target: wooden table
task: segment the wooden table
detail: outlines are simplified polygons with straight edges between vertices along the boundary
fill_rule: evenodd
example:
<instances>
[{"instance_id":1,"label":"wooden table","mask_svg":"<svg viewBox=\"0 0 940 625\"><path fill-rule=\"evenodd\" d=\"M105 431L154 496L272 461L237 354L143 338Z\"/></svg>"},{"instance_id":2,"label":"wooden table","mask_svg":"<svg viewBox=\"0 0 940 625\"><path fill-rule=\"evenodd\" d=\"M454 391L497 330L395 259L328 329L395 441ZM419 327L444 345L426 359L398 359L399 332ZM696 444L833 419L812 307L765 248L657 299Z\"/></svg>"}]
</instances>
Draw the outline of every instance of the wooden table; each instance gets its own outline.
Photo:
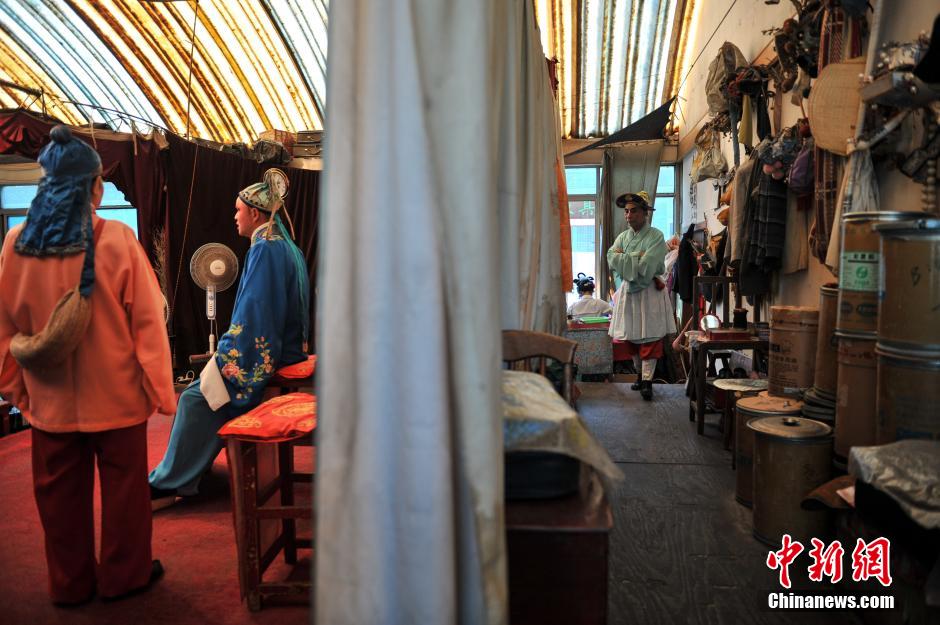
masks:
<instances>
[{"instance_id":1,"label":"wooden table","mask_svg":"<svg viewBox=\"0 0 940 625\"><path fill-rule=\"evenodd\" d=\"M601 485L595 477L582 486L580 492L568 497L544 500L506 501L505 513L508 571L510 625L603 625L607 623L608 537L612 524L612 514Z\"/></svg>"},{"instance_id":2,"label":"wooden table","mask_svg":"<svg viewBox=\"0 0 940 625\"><path fill-rule=\"evenodd\" d=\"M707 369L707 353L714 351L749 350L768 351L768 341L754 337L744 340L711 340L704 338L699 340L691 346L693 366L692 371L694 378L695 406L694 413L690 405L690 420L695 420L697 425L697 431L699 435L704 434L705 397Z\"/></svg>"}]
</instances>

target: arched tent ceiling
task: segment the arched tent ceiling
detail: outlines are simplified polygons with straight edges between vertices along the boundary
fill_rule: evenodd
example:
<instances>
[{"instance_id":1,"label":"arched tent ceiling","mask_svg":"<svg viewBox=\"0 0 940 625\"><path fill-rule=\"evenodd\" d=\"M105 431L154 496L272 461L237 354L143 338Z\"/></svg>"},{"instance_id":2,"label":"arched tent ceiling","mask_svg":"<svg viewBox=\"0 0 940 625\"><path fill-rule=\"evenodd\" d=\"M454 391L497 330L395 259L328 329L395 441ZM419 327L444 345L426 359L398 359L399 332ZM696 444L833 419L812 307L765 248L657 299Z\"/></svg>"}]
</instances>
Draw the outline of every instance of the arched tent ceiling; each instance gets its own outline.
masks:
<instances>
[{"instance_id":1,"label":"arched tent ceiling","mask_svg":"<svg viewBox=\"0 0 940 625\"><path fill-rule=\"evenodd\" d=\"M182 134L186 133L189 114L189 135L225 142L253 140L263 130L271 128L293 131L322 128L325 96L327 1L321 0L217 0L153 2L137 0L1 0L0 5L0 78L18 85L44 91L48 112L70 123L109 122L113 127L121 122L119 115L68 102L91 104L124 112ZM10 87L0 87L0 107L22 106L34 98ZM191 99L186 98L190 88L190 54L193 31L196 41L192 56Z\"/></svg>"},{"instance_id":2,"label":"arched tent ceiling","mask_svg":"<svg viewBox=\"0 0 940 625\"><path fill-rule=\"evenodd\" d=\"M694 0L534 0L546 57L559 59L558 76L562 134L571 137L603 137L629 125L657 108L672 96L673 80L680 68L685 38L680 37L684 17Z\"/></svg>"},{"instance_id":3,"label":"arched tent ceiling","mask_svg":"<svg viewBox=\"0 0 940 625\"><path fill-rule=\"evenodd\" d=\"M263 129L301 130L322 128L325 97L328 0L198 0L176 0L0 0L0 79L43 92L47 112L69 123L107 122L115 129L129 129L129 118L83 105L91 104L132 115L175 132L223 142L255 140ZM680 36L681 15L687 15L693 0L522 0L534 2L546 56L559 58L559 101L563 136L605 136L644 116L669 98L685 38ZM43 103L36 96L0 84L0 107L25 107L38 110ZM195 41L190 88L190 50L195 22Z\"/></svg>"}]
</instances>

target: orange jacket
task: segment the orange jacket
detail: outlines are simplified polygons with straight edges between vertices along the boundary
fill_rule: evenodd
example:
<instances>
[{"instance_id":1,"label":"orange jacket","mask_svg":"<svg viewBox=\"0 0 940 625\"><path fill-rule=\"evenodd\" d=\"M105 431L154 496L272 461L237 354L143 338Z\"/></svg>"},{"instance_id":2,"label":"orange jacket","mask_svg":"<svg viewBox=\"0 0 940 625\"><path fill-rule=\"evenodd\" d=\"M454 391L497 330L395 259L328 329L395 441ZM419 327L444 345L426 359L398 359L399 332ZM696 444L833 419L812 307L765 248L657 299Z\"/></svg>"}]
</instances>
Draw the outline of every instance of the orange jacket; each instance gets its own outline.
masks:
<instances>
[{"instance_id":1,"label":"orange jacket","mask_svg":"<svg viewBox=\"0 0 940 625\"><path fill-rule=\"evenodd\" d=\"M33 257L15 253L13 247L22 226L14 227L6 236L0 256L0 395L14 403L34 427L47 432L91 432L129 427L146 421L152 413L174 414L176 407L169 346L163 312L163 301L156 276L132 230L120 222L105 220L95 252L95 284L91 299L92 315L86 335L74 353L61 365L38 372L22 370L9 352L10 339L18 332L33 335L43 328L61 295L78 284L84 255ZM93 216L95 226L102 219Z\"/></svg>"}]
</instances>

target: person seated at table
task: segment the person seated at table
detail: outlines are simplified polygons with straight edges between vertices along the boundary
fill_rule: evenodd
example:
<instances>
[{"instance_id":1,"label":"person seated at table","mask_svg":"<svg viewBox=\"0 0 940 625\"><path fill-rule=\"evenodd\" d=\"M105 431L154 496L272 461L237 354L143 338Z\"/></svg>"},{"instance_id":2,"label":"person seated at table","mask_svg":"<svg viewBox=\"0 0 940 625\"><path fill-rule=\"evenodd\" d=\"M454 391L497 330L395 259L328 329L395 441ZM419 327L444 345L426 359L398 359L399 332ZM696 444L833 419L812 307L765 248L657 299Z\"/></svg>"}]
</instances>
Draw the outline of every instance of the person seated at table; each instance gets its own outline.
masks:
<instances>
[{"instance_id":1,"label":"person seated at table","mask_svg":"<svg viewBox=\"0 0 940 625\"><path fill-rule=\"evenodd\" d=\"M576 279L573 281L579 295L579 299L571 304L567 310L567 317L574 319L579 319L583 317L594 316L609 315L612 311L612 306L605 301L598 299L594 297L595 287L594 278L579 272Z\"/></svg>"},{"instance_id":2,"label":"person seated at table","mask_svg":"<svg viewBox=\"0 0 940 625\"><path fill-rule=\"evenodd\" d=\"M239 193L235 203L235 222L239 235L250 238L251 244L239 284L229 330L220 338L218 348L199 376L180 396L167 450L162 460L149 475L152 509L157 510L175 503L177 496L196 495L199 481L223 447L223 440L216 434L223 424L259 405L267 382L278 368L306 360L309 312L309 279L303 254L292 240L293 230L289 216L283 210L283 199L277 192L272 170L267 170L264 182L251 185ZM288 230L281 218L281 213L287 217Z\"/></svg>"},{"instance_id":3,"label":"person seated at table","mask_svg":"<svg viewBox=\"0 0 940 625\"><path fill-rule=\"evenodd\" d=\"M676 331L672 306L664 283L660 277L665 273L664 259L668 250L662 232L649 225L651 207L649 195L645 191L638 193L625 193L617 198L616 204L624 209L625 217L629 227L619 235L607 253L607 262L620 284L608 334L616 341L625 342L640 378L631 388L640 391L644 400L652 400L652 381L657 361L664 353L662 338Z\"/></svg>"}]
</instances>

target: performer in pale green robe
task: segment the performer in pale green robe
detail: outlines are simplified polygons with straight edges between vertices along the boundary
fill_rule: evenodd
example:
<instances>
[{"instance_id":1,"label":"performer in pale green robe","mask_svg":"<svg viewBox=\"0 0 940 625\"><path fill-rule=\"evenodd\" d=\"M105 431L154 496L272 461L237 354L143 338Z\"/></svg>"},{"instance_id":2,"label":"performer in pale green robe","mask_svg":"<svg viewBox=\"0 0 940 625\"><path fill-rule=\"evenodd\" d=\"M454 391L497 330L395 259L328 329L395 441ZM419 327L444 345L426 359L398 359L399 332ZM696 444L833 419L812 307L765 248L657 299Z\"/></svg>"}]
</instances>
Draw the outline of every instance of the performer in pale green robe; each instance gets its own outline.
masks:
<instances>
[{"instance_id":1,"label":"performer in pale green robe","mask_svg":"<svg viewBox=\"0 0 940 625\"><path fill-rule=\"evenodd\" d=\"M623 208L629 228L618 236L607 253L607 261L619 285L609 331L610 336L616 341L625 342L640 378L632 388L640 391L645 400L652 400L652 382L657 360L664 356L662 337L676 331L673 308L663 281L659 276L665 272L664 261L667 249L663 233L648 224L652 210L649 195L645 191L635 194L629 193L618 196L616 204Z\"/></svg>"}]
</instances>

